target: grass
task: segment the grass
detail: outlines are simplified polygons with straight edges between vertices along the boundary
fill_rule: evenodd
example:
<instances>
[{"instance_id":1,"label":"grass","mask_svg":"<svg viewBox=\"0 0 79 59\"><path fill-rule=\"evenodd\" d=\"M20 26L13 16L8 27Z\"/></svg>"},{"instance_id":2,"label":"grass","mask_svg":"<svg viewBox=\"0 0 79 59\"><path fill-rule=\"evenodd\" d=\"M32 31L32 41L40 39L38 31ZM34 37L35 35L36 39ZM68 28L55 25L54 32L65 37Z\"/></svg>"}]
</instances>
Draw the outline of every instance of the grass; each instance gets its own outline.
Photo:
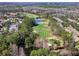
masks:
<instances>
[{"instance_id":1,"label":"grass","mask_svg":"<svg viewBox=\"0 0 79 59\"><path fill-rule=\"evenodd\" d=\"M44 39L46 39L46 38L51 37L50 32L49 32L48 27L46 27L46 24L44 22L46 22L47 20L45 19L43 20L42 18L41 20L43 21L43 23L39 24L39 25L33 27L33 29L37 34L39 34L40 37ZM39 17L37 15L31 14L30 13L27 13L26 15L31 18L36 18L36 17ZM45 20L45 21L44 21Z\"/></svg>"},{"instance_id":2,"label":"grass","mask_svg":"<svg viewBox=\"0 0 79 59\"><path fill-rule=\"evenodd\" d=\"M33 14L27 13L26 14L27 16L31 18L35 18L39 16Z\"/></svg>"},{"instance_id":3,"label":"grass","mask_svg":"<svg viewBox=\"0 0 79 59\"><path fill-rule=\"evenodd\" d=\"M34 27L34 30L38 33L41 38L46 38L50 36L49 32L47 28L47 27L44 26L44 24L39 24L39 25Z\"/></svg>"}]
</instances>

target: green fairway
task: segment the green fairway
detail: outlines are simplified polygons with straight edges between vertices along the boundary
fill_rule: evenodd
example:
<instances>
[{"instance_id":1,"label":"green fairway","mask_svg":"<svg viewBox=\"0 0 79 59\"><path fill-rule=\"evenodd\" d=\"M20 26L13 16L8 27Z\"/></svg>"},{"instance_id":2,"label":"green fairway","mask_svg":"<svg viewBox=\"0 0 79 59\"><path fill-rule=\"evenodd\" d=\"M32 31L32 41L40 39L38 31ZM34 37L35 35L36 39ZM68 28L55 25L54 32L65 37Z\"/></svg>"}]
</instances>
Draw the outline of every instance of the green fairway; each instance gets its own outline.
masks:
<instances>
[{"instance_id":1,"label":"green fairway","mask_svg":"<svg viewBox=\"0 0 79 59\"><path fill-rule=\"evenodd\" d=\"M39 16L33 14L27 13L26 14L27 16L31 18L35 18Z\"/></svg>"},{"instance_id":2,"label":"green fairway","mask_svg":"<svg viewBox=\"0 0 79 59\"><path fill-rule=\"evenodd\" d=\"M44 26L44 24L39 24L39 25L34 27L34 30L38 33L41 38L45 38L50 37L49 31L48 31L47 27Z\"/></svg>"},{"instance_id":3,"label":"green fairway","mask_svg":"<svg viewBox=\"0 0 79 59\"><path fill-rule=\"evenodd\" d=\"M43 21L43 22L43 23L42 23L38 25L33 27L33 30L38 34L39 34L40 37L45 39L46 38L51 37L50 33L48 29L49 28L45 26L45 23L44 22L47 22L45 21ZM38 15L27 13L26 14L27 16L31 18L35 18L39 16ZM41 20L42 20L42 19L41 18Z\"/></svg>"}]
</instances>

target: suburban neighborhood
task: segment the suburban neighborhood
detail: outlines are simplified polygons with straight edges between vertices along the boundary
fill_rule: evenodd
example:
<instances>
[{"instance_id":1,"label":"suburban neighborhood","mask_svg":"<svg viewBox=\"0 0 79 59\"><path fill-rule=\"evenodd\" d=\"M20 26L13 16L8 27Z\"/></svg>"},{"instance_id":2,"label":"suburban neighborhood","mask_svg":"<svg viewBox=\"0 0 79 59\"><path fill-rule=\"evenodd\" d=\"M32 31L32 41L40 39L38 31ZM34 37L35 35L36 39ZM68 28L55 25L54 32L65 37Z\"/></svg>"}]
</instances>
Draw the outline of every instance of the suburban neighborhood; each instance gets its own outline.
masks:
<instances>
[{"instance_id":1,"label":"suburban neighborhood","mask_svg":"<svg viewBox=\"0 0 79 59\"><path fill-rule=\"evenodd\" d=\"M63 5L60 4L62 3L56 3L58 4L51 2L53 3L46 3L48 2L42 3L43 2L39 3L32 3L34 4L30 3L29 4L27 3L20 3L20 5L19 6L19 2L17 3L12 3L10 4L9 2L9 5L5 3L6 4L0 4L0 56L79 56L79 6L76 6L77 2L76 4L74 3L67 5L65 5L69 3L63 3L62 1Z\"/></svg>"}]
</instances>

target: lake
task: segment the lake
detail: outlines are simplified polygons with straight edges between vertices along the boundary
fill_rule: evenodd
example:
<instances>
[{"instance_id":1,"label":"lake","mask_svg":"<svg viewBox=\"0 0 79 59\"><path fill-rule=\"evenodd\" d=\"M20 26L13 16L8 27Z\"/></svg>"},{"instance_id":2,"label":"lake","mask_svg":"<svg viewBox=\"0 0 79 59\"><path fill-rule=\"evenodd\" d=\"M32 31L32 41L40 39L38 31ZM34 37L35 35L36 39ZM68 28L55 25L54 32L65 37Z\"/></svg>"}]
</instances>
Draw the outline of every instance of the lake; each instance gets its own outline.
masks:
<instances>
[{"instance_id":1,"label":"lake","mask_svg":"<svg viewBox=\"0 0 79 59\"><path fill-rule=\"evenodd\" d=\"M38 24L42 23L42 20L40 19L36 19L35 17L35 23Z\"/></svg>"}]
</instances>

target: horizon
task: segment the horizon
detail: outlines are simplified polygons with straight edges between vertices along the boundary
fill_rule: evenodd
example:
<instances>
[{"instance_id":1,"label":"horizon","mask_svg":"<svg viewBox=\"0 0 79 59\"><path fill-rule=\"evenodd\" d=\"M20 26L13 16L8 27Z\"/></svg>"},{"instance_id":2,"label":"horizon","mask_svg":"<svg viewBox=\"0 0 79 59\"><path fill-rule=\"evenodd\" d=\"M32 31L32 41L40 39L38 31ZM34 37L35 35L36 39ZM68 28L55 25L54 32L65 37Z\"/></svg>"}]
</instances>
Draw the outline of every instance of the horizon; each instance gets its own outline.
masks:
<instances>
[{"instance_id":1,"label":"horizon","mask_svg":"<svg viewBox=\"0 0 79 59\"><path fill-rule=\"evenodd\" d=\"M72 5L77 6L78 5L79 7L79 2L0 2L0 5L39 5L43 4L44 5L49 5L47 4L52 5L61 5L70 6L68 5L74 6Z\"/></svg>"}]
</instances>

